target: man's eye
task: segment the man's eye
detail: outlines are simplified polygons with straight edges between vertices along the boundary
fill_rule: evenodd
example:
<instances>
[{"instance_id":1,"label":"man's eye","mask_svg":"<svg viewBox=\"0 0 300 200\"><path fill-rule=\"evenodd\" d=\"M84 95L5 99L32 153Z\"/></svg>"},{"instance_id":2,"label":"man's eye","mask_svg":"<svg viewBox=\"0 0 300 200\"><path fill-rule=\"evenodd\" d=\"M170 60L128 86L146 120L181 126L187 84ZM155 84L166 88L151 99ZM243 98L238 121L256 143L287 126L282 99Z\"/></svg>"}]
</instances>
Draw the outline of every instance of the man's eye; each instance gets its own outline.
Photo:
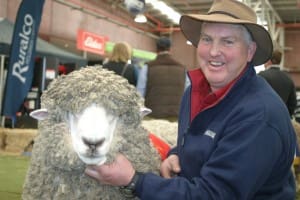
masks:
<instances>
[{"instance_id":1,"label":"man's eye","mask_svg":"<svg viewBox=\"0 0 300 200\"><path fill-rule=\"evenodd\" d=\"M202 37L201 36L200 41L203 42L207 43L211 41L212 40L208 37Z\"/></svg>"},{"instance_id":2,"label":"man's eye","mask_svg":"<svg viewBox=\"0 0 300 200\"><path fill-rule=\"evenodd\" d=\"M230 40L225 40L222 42L226 45L230 45L234 44L234 41Z\"/></svg>"}]
</instances>

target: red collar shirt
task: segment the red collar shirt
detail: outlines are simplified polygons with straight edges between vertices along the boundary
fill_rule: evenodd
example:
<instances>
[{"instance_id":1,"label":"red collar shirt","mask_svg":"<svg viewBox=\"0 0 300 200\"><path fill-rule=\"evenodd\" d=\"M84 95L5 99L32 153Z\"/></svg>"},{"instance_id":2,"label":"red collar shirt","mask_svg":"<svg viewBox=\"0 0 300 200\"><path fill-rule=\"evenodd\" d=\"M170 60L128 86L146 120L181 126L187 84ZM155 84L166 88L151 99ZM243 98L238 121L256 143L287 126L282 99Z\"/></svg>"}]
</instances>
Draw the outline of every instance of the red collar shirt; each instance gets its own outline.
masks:
<instances>
[{"instance_id":1,"label":"red collar shirt","mask_svg":"<svg viewBox=\"0 0 300 200\"><path fill-rule=\"evenodd\" d=\"M239 78L244 72L245 70L235 79L228 84L224 87L214 92L212 92L210 86L201 69L198 69L194 70L188 71L191 82L192 87L191 88L191 120L193 120L196 115L202 111L211 107L212 107L220 102L226 95Z\"/></svg>"}]
</instances>

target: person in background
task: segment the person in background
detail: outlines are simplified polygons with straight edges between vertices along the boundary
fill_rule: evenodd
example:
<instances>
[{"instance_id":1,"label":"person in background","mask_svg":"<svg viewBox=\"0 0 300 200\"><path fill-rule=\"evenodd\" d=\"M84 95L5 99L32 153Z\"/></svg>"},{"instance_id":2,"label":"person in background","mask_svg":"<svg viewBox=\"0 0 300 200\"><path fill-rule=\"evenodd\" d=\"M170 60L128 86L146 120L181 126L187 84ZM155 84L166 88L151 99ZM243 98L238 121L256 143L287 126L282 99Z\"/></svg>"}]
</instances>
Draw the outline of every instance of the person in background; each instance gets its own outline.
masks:
<instances>
[{"instance_id":1,"label":"person in background","mask_svg":"<svg viewBox=\"0 0 300 200\"><path fill-rule=\"evenodd\" d=\"M295 119L299 124L300 122L300 92L299 88L298 91L296 88L296 95L297 103L294 114Z\"/></svg>"},{"instance_id":2,"label":"person in background","mask_svg":"<svg viewBox=\"0 0 300 200\"><path fill-rule=\"evenodd\" d=\"M59 64L58 67L58 75L66 75L67 73L67 69L65 65L61 64Z\"/></svg>"},{"instance_id":3,"label":"person in background","mask_svg":"<svg viewBox=\"0 0 300 200\"><path fill-rule=\"evenodd\" d=\"M161 176L148 172L136 172L130 161L123 155L119 154L113 163L96 166L87 166L85 173L103 183L121 187L120 190L144 200L172 200L176 199L185 200L193 199L202 200L216 199L221 200L295 200L295 182L291 168L293 162L296 145L296 138L289 114L283 102L263 78L257 75L254 66L265 63L271 56L273 49L272 40L266 29L257 23L257 18L255 13L252 9L241 2L234 0L215 0L212 5L207 15L195 14L182 16L180 20L180 28L185 36L197 49L199 67L188 72L191 83L184 93L179 116L177 146L171 149L168 156L162 163L160 168Z\"/></svg>"},{"instance_id":4,"label":"person in background","mask_svg":"<svg viewBox=\"0 0 300 200\"><path fill-rule=\"evenodd\" d=\"M157 52L157 56L155 60L148 62L140 71L138 79L137 88L141 95L145 97L145 106L151 109L152 113L148 116L156 118L167 118L171 119L173 118L177 120L178 116L181 98L185 87L186 70L184 66L176 60L173 57L170 53L171 44L171 40L166 37L160 37L156 43Z\"/></svg>"},{"instance_id":5,"label":"person in background","mask_svg":"<svg viewBox=\"0 0 300 200\"><path fill-rule=\"evenodd\" d=\"M103 64L103 67L115 72L117 74L122 76L127 79L129 83L135 86L137 82L137 78L135 72L134 66L130 64L130 60L132 55L132 51L131 47L128 43L124 42L120 42L115 44L113 48L112 53L108 61Z\"/></svg>"},{"instance_id":6,"label":"person in background","mask_svg":"<svg viewBox=\"0 0 300 200\"><path fill-rule=\"evenodd\" d=\"M291 118L293 117L295 109L297 104L296 91L295 86L293 81L286 72L280 70L280 65L282 57L282 53L278 50L275 50L272 54L271 58L265 64L265 68L266 70L259 72L259 75L263 77L270 85L274 90L281 98L286 105L290 114Z\"/></svg>"}]
</instances>

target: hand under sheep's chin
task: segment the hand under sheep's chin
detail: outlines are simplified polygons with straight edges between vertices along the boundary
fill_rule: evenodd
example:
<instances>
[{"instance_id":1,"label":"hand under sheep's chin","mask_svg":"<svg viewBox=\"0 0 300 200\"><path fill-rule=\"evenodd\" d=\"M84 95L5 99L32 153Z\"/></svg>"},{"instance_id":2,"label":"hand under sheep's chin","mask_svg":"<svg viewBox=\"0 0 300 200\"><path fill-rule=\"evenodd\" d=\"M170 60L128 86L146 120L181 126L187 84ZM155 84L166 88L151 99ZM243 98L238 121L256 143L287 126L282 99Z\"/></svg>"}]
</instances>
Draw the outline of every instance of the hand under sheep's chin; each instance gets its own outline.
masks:
<instances>
[{"instance_id":1,"label":"hand under sheep's chin","mask_svg":"<svg viewBox=\"0 0 300 200\"><path fill-rule=\"evenodd\" d=\"M85 164L90 165L100 165L104 164L107 159L106 156L96 157L86 157L79 155L79 157Z\"/></svg>"}]
</instances>

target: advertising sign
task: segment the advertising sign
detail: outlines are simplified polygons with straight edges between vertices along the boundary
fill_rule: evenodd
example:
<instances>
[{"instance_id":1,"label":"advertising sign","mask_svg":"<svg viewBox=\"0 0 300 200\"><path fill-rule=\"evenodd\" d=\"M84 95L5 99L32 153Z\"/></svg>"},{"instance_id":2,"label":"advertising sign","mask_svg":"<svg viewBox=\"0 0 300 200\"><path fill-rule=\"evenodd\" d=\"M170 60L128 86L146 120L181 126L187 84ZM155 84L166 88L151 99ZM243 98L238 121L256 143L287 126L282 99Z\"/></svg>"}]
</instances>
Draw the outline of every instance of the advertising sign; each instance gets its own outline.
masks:
<instances>
[{"instance_id":1,"label":"advertising sign","mask_svg":"<svg viewBox=\"0 0 300 200\"><path fill-rule=\"evenodd\" d=\"M108 42L108 37L104 36L102 36L89 32L80 29L78 30L77 39L77 48L84 51L91 52L97 54L103 55L105 52L105 44L107 40Z\"/></svg>"},{"instance_id":2,"label":"advertising sign","mask_svg":"<svg viewBox=\"0 0 300 200\"><path fill-rule=\"evenodd\" d=\"M12 41L10 49L10 54L8 70L5 88L3 107L3 115L6 116L15 117L15 116L27 95L31 87L33 76L35 57L36 41L40 23L44 2L44 0L23 0L21 3L17 14Z\"/></svg>"}]
</instances>

